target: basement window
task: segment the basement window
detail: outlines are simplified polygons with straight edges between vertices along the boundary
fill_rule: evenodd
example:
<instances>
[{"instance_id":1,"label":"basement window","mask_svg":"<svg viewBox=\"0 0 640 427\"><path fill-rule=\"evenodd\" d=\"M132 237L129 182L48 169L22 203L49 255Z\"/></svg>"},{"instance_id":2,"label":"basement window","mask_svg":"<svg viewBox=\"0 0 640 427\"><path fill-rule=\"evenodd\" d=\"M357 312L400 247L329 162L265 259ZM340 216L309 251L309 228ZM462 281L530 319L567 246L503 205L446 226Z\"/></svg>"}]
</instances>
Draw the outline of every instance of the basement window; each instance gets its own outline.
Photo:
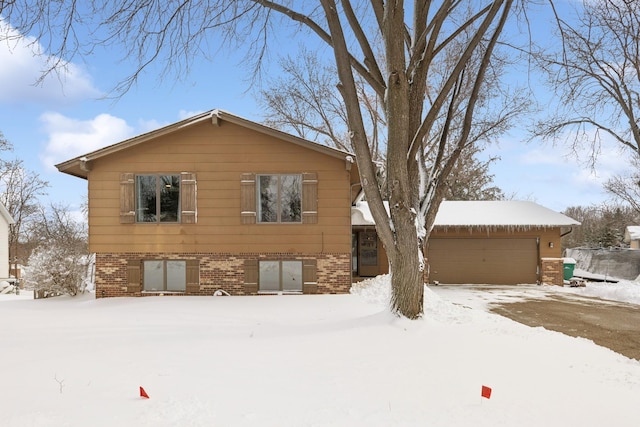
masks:
<instances>
[{"instance_id":1,"label":"basement window","mask_svg":"<svg viewBox=\"0 0 640 427\"><path fill-rule=\"evenodd\" d=\"M144 260L142 264L143 268L143 290L149 292L184 292L186 289L186 261L182 260Z\"/></svg>"},{"instance_id":2,"label":"basement window","mask_svg":"<svg viewBox=\"0 0 640 427\"><path fill-rule=\"evenodd\" d=\"M303 288L302 261L259 261L259 293L266 293L289 292L296 293L301 293Z\"/></svg>"}]
</instances>

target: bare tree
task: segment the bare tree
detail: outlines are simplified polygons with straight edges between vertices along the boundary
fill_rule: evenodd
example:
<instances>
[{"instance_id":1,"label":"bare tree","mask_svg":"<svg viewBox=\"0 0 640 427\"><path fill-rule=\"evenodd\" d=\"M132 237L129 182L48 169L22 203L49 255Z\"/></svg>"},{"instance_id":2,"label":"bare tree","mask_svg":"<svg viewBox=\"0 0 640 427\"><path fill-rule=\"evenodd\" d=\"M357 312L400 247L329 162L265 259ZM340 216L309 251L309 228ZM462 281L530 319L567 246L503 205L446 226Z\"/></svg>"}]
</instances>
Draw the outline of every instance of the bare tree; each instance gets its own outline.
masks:
<instances>
[{"instance_id":1,"label":"bare tree","mask_svg":"<svg viewBox=\"0 0 640 427\"><path fill-rule=\"evenodd\" d=\"M318 55L303 49L299 55L286 57L279 62L283 74L268 81L268 86L259 92L261 102L266 118L265 123L273 127L294 133L306 139L316 140L343 150L351 150L345 106L336 87L335 69L323 63ZM522 118L529 105L528 99L516 88L508 93L499 83L499 69L505 66L504 62L497 61L492 66L492 72L486 83L486 89L481 92L478 103L479 107L473 135L447 180L447 187L444 197L449 200L497 200L504 197L502 191L493 184L493 176L489 174L489 165L499 159L495 157L482 161L477 157L482 150L481 145L493 142L513 124L515 118ZM383 160L386 130L383 107L374 94L368 94L361 78L357 84L369 141L372 158L378 161ZM496 108L490 93L495 88L505 91L503 99L508 100L507 104ZM379 184L383 193L386 189L384 163L380 161L381 169ZM459 110L452 127L460 126L464 117Z\"/></svg>"},{"instance_id":2,"label":"bare tree","mask_svg":"<svg viewBox=\"0 0 640 427\"><path fill-rule=\"evenodd\" d=\"M567 208L564 213L580 222L581 226L575 228L567 236L563 238L563 247L567 248L584 247L596 248L605 247L615 247L623 245L624 232L627 225L636 223L640 217L633 209L624 206L609 204L586 206L576 206Z\"/></svg>"},{"instance_id":3,"label":"bare tree","mask_svg":"<svg viewBox=\"0 0 640 427\"><path fill-rule=\"evenodd\" d=\"M502 190L493 183L493 175L489 173L490 164L500 159L496 157L492 157L484 161L480 160L478 156L481 150L480 147L472 147L463 152L448 178L444 198L447 200L503 200L505 196Z\"/></svg>"},{"instance_id":4,"label":"bare tree","mask_svg":"<svg viewBox=\"0 0 640 427\"><path fill-rule=\"evenodd\" d=\"M338 89L345 107L350 142L355 154L362 184L380 236L389 258L392 274L392 310L411 319L423 314L423 273L422 244L427 239L446 188L446 179L463 150L473 141L476 108L498 41L512 10L513 0L439 1L416 0L406 7L403 1L385 2L374 0L367 2L325 0L306 2L255 0L191 2L93 0L90 7L74 2L51 3L47 0L7 3L0 12L21 31L29 30L57 43L48 50L58 57L68 58L82 50L75 32L78 25L97 23L91 34L102 37L93 42L100 44L120 43L128 57L139 59L139 66L119 87L126 90L152 62L165 61L171 69L187 70L192 58L207 52L213 34L244 48L258 70L269 45L269 35L276 31L294 31L300 42L310 41L309 33L326 46L334 61ZM386 129L386 167L390 214L385 209L367 131L358 81L364 82L383 106ZM378 42L382 48L378 55L373 51ZM454 127L455 117L462 117L458 125Z\"/></svg>"},{"instance_id":5,"label":"bare tree","mask_svg":"<svg viewBox=\"0 0 640 427\"><path fill-rule=\"evenodd\" d=\"M40 208L37 213L38 219L30 224L28 235L38 244L29 257L26 280L29 285L47 294L67 294L74 295L83 290L87 268L88 255L87 248L87 235L86 220L75 218L67 206L51 204L48 209Z\"/></svg>"},{"instance_id":6,"label":"bare tree","mask_svg":"<svg viewBox=\"0 0 640 427\"><path fill-rule=\"evenodd\" d=\"M633 157L631 161L633 168L631 171L624 175L617 175L608 180L604 186L606 191L607 191L623 202L629 205L637 214L640 220L640 157Z\"/></svg>"},{"instance_id":7,"label":"bare tree","mask_svg":"<svg viewBox=\"0 0 640 427\"><path fill-rule=\"evenodd\" d=\"M294 133L303 138L317 141L342 150L352 151L348 130L348 120L343 100L336 86L337 80L335 67L324 63L318 55L303 48L297 57L290 56L280 59L279 64L283 74L268 80L268 86L260 91L259 99L265 110L265 124L276 128ZM363 110L363 117L373 160L381 161L384 153L385 139L384 129L386 125L382 104L376 95L367 91L367 84L359 77L355 82Z\"/></svg>"},{"instance_id":8,"label":"bare tree","mask_svg":"<svg viewBox=\"0 0 640 427\"><path fill-rule=\"evenodd\" d=\"M562 41L562 50L553 56L545 56L542 64L549 73L551 83L562 98L562 110L538 124L535 134L554 140L563 140L569 131L574 133L572 145L575 151L585 151L585 144L589 144L591 165L595 164L601 148L601 139L604 133L621 146L630 149L633 156L640 156L640 129L638 121L640 117L640 3L636 1L618 0L593 0L580 3L580 8L566 17L557 16L558 28Z\"/></svg>"},{"instance_id":9,"label":"bare tree","mask_svg":"<svg viewBox=\"0 0 640 427\"><path fill-rule=\"evenodd\" d=\"M22 160L14 160L12 161L3 161L0 167L0 200L14 219L14 224L10 225L9 236L9 245L10 259L17 259L21 262L25 262L26 258L18 250L19 245L23 230L35 217L40 207L38 197L46 194L46 190L48 183L40 178L37 173L25 169Z\"/></svg>"},{"instance_id":10,"label":"bare tree","mask_svg":"<svg viewBox=\"0 0 640 427\"><path fill-rule=\"evenodd\" d=\"M5 138L4 134L0 130L0 152L5 151L11 151L13 148L12 144ZM5 160L0 160L3 161Z\"/></svg>"}]
</instances>

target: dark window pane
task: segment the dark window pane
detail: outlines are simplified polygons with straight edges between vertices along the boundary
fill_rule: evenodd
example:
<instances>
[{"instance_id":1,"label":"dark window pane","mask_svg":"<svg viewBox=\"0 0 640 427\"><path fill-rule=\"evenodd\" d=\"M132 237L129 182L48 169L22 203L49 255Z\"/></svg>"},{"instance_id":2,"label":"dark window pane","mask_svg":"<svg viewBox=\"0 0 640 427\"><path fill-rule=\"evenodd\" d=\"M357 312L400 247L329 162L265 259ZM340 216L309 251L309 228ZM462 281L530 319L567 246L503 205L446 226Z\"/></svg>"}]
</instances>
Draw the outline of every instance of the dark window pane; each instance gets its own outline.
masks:
<instances>
[{"instance_id":1,"label":"dark window pane","mask_svg":"<svg viewBox=\"0 0 640 427\"><path fill-rule=\"evenodd\" d=\"M136 176L136 222L157 222L156 209L156 177L148 175Z\"/></svg>"},{"instance_id":2,"label":"dark window pane","mask_svg":"<svg viewBox=\"0 0 640 427\"><path fill-rule=\"evenodd\" d=\"M278 181L277 176L261 175L263 176L259 176L259 215L258 217L260 222L278 222L277 213L277 199Z\"/></svg>"},{"instance_id":3,"label":"dark window pane","mask_svg":"<svg viewBox=\"0 0 640 427\"><path fill-rule=\"evenodd\" d=\"M281 222L301 222L301 196L302 192L301 175L283 175L280 177L281 183L280 189L281 205Z\"/></svg>"},{"instance_id":4,"label":"dark window pane","mask_svg":"<svg viewBox=\"0 0 640 427\"><path fill-rule=\"evenodd\" d=\"M162 175L160 178L160 186L159 190L160 196L160 222L179 222L180 205L179 207L180 199L180 179L178 175Z\"/></svg>"}]
</instances>

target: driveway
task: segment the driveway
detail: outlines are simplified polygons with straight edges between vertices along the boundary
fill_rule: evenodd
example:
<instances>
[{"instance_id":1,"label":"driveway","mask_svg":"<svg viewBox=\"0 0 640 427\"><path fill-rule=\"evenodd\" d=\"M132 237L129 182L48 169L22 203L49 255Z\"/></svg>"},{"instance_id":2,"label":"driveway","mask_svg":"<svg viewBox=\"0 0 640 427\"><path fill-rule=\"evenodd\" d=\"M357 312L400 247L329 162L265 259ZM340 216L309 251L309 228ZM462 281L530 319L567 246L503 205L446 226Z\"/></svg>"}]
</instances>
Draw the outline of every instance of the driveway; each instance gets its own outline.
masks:
<instances>
[{"instance_id":1,"label":"driveway","mask_svg":"<svg viewBox=\"0 0 640 427\"><path fill-rule=\"evenodd\" d=\"M547 329L560 332L570 336L587 338L600 345L633 359L640 360L640 306L631 304L575 295L548 295L542 299L528 298L523 301L491 303L489 308L492 312L506 317L523 324L534 327L541 326Z\"/></svg>"}]
</instances>

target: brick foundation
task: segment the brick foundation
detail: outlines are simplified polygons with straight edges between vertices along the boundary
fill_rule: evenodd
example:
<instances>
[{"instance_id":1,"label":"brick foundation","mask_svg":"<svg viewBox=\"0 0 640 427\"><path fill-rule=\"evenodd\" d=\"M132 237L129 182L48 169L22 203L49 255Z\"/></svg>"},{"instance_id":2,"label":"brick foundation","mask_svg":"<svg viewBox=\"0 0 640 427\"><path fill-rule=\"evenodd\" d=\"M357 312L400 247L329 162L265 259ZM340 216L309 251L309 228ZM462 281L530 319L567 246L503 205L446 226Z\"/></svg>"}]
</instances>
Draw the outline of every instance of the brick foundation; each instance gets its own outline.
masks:
<instances>
[{"instance_id":1,"label":"brick foundation","mask_svg":"<svg viewBox=\"0 0 640 427\"><path fill-rule=\"evenodd\" d=\"M210 296L217 290L223 290L232 295L246 295L244 284L244 266L245 260L294 260L316 259L317 263L317 293L324 294L348 293L351 286L351 254L288 254L284 253L272 254L214 254L192 253L185 254L157 253L97 253L96 258L96 279L95 288L96 298L131 296L172 295L195 295ZM195 292L164 293L160 292L127 292L128 282L128 264L130 260L146 260L199 260L199 290Z\"/></svg>"}]
</instances>

